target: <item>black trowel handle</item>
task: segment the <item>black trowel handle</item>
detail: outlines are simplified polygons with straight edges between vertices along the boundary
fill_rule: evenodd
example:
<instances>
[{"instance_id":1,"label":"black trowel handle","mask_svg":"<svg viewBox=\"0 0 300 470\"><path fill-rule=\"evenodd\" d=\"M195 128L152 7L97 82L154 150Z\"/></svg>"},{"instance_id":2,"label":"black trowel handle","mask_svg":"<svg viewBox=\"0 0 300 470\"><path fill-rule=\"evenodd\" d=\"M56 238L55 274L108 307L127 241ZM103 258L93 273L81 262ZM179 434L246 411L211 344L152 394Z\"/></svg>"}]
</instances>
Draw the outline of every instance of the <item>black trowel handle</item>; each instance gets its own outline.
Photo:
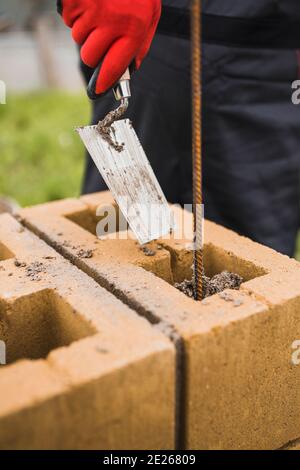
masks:
<instances>
[{"instance_id":1,"label":"black trowel handle","mask_svg":"<svg viewBox=\"0 0 300 470\"><path fill-rule=\"evenodd\" d=\"M121 100L125 98L129 98L131 96L130 85L130 72L128 67L122 76L114 86L113 89L114 95L116 100ZM95 92L96 84L97 80L101 67L102 63L97 66L94 72L87 87L87 91L88 97L92 100L97 99L106 94L100 95Z\"/></svg>"}]
</instances>

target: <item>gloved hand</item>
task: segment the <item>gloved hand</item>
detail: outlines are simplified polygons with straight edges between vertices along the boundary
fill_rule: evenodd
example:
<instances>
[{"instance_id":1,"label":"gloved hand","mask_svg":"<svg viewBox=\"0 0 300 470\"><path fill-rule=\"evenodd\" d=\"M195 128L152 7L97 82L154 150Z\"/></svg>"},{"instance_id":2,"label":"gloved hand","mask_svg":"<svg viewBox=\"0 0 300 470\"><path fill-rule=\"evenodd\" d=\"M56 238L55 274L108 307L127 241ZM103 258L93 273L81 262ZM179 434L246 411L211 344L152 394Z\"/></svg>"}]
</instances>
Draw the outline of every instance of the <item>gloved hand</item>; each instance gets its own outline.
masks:
<instances>
[{"instance_id":1,"label":"gloved hand","mask_svg":"<svg viewBox=\"0 0 300 470\"><path fill-rule=\"evenodd\" d=\"M72 36L76 43L82 46L80 52L82 60L89 67L96 68L102 60L102 64L96 83L95 92L100 95L105 92L115 84L125 71L128 66L133 64L134 68L138 69L149 49L160 17L161 9L161 0L62 0L58 2L64 22L72 29Z\"/></svg>"}]
</instances>

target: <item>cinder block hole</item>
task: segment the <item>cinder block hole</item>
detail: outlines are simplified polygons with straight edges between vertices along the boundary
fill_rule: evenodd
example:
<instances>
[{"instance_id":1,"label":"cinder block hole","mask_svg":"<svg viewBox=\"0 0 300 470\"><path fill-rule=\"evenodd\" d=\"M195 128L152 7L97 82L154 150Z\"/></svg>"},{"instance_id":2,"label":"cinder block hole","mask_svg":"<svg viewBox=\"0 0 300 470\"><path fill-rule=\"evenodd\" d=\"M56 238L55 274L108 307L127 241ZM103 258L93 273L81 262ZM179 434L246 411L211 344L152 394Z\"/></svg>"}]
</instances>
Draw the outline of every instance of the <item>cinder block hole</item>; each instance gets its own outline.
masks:
<instances>
[{"instance_id":1,"label":"cinder block hole","mask_svg":"<svg viewBox=\"0 0 300 470\"><path fill-rule=\"evenodd\" d=\"M16 257L15 256L4 244L0 242L0 261L3 261L9 259Z\"/></svg>"},{"instance_id":2,"label":"cinder block hole","mask_svg":"<svg viewBox=\"0 0 300 470\"><path fill-rule=\"evenodd\" d=\"M119 212L116 205L108 205L106 206L99 206L101 210L101 214L97 215L96 210L88 209L78 212L69 214L65 216L68 220L70 220L89 232L93 235L98 235L98 237L104 236L122 230L126 230L127 226L126 219ZM106 222L109 220L109 223Z\"/></svg>"},{"instance_id":3,"label":"cinder block hole","mask_svg":"<svg viewBox=\"0 0 300 470\"><path fill-rule=\"evenodd\" d=\"M252 263L237 257L233 254L219 248L211 244L205 244L203 249L204 263L204 269L207 276L211 277L226 270L238 274L246 281L267 274L267 271L260 267ZM181 282L186 279L192 279L193 252L190 250L180 250L179 254L170 246L164 245L165 248L169 250L171 257L171 265L174 282Z\"/></svg>"},{"instance_id":4,"label":"cinder block hole","mask_svg":"<svg viewBox=\"0 0 300 470\"><path fill-rule=\"evenodd\" d=\"M47 357L50 351L63 346L68 346L73 342L92 335L97 331L77 312L62 298L53 291L49 290L45 290L40 292L19 298L12 303L0 303L0 340L4 341L6 346L6 363L10 364L20 359L38 359Z\"/></svg>"},{"instance_id":5,"label":"cinder block hole","mask_svg":"<svg viewBox=\"0 0 300 470\"><path fill-rule=\"evenodd\" d=\"M206 275L210 277L221 272L225 270L238 274L246 281L250 280L263 275L267 274L267 271L261 267L254 264L248 261L238 257L232 253L227 251L208 243L209 244L205 244L203 252L204 256L204 267Z\"/></svg>"}]
</instances>

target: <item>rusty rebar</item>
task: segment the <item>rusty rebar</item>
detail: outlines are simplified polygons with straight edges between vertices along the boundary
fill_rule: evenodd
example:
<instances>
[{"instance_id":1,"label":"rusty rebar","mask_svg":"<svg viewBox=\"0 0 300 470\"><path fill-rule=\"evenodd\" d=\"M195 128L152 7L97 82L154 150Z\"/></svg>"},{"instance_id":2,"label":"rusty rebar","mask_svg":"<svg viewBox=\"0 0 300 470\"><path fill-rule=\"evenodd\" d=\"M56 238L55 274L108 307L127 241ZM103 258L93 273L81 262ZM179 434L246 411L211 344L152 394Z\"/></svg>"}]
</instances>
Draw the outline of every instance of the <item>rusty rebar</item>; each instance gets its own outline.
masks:
<instances>
[{"instance_id":1,"label":"rusty rebar","mask_svg":"<svg viewBox=\"0 0 300 470\"><path fill-rule=\"evenodd\" d=\"M191 11L191 70L192 92L192 131L193 153L193 209L194 231L194 294L195 300L201 300L203 297L203 276L204 272L203 267L202 229L202 128L201 111L202 107L201 90L201 0L192 0Z\"/></svg>"}]
</instances>

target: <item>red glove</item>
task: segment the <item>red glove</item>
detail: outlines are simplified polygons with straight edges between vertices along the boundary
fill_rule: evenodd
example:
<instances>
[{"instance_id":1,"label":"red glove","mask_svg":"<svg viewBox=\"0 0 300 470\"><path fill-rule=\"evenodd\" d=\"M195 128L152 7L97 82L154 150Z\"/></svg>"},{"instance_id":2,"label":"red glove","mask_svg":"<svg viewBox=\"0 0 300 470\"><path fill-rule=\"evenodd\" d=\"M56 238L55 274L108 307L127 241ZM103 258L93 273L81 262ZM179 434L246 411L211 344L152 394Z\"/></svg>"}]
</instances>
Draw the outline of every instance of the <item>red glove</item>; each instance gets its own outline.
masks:
<instances>
[{"instance_id":1,"label":"red glove","mask_svg":"<svg viewBox=\"0 0 300 470\"><path fill-rule=\"evenodd\" d=\"M83 63L92 68L96 68L103 60L96 84L96 93L100 94L105 92L115 84L125 71L127 67L133 63L137 70L149 49L161 14L161 0L61 0L61 10L64 22L72 29L72 37L81 47L81 56Z\"/></svg>"}]
</instances>

